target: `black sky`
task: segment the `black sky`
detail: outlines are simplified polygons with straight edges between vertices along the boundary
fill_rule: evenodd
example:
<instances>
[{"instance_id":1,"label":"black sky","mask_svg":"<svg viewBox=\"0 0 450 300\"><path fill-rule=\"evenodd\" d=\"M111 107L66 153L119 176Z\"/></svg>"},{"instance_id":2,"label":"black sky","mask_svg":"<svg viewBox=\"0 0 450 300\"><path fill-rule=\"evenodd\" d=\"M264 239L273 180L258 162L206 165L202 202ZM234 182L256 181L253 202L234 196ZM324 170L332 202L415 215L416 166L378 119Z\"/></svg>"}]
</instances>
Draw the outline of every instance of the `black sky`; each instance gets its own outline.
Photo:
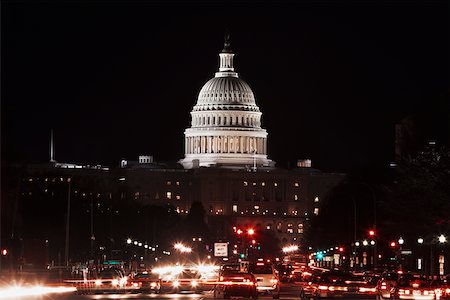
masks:
<instances>
[{"instance_id":1,"label":"black sky","mask_svg":"<svg viewBox=\"0 0 450 300\"><path fill-rule=\"evenodd\" d=\"M292 3L238 2L121 2L16 2L2 1L2 159L8 161L42 162L49 160L48 148L50 129L55 129L56 161L116 165L121 158L134 159L141 154L152 154L157 161L181 159L184 154L184 130L190 125L190 113L202 85L213 76L218 66L218 54L223 46L223 34L226 27L230 30L232 47L235 53L235 66L240 75L252 88L263 115L263 126L269 133L269 156L280 165L292 164L299 158L312 158L314 166L324 170L340 171L372 165L383 165L393 159L394 124L409 114L417 113L435 105L435 99L448 90L449 74L449 7L447 1L344 2L318 1Z\"/></svg>"}]
</instances>

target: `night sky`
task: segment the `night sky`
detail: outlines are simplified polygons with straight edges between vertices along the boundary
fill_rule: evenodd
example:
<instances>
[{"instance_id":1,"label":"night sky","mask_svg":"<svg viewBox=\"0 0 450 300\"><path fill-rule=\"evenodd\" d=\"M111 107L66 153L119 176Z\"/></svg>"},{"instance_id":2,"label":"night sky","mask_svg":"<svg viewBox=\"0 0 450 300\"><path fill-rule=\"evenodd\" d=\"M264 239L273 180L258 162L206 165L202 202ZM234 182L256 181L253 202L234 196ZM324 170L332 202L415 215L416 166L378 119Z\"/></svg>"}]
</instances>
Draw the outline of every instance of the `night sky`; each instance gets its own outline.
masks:
<instances>
[{"instance_id":1,"label":"night sky","mask_svg":"<svg viewBox=\"0 0 450 300\"><path fill-rule=\"evenodd\" d=\"M226 27L231 33L231 46L235 54L235 69L252 89L263 115L262 122L268 133L268 155L280 166L294 165L298 158L312 158L314 167L329 171L346 171L353 168L387 165L394 157L394 124L406 116L429 109L441 95L449 90L449 6L447 1L387 1L340 2L324 1L271 3L205 2L107 2L24 2L2 1L2 161L44 162L49 160L50 129L54 129L55 145L55 159L60 162L99 163L114 166L123 158L135 161L140 154L153 155L156 161L175 161L184 157L184 130L190 126L190 112L204 83L213 77L218 67L218 54L223 47L223 37Z\"/></svg>"}]
</instances>

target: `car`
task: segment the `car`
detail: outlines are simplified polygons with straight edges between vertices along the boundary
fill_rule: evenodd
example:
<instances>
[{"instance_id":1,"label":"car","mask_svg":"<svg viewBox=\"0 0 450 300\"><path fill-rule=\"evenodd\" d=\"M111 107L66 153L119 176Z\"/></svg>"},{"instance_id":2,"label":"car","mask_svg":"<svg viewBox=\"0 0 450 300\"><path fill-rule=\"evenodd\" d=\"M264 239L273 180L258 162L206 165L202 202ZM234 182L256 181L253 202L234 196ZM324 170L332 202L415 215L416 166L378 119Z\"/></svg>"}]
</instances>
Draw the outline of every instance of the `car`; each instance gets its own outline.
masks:
<instances>
[{"instance_id":1,"label":"car","mask_svg":"<svg viewBox=\"0 0 450 300\"><path fill-rule=\"evenodd\" d=\"M185 268L179 273L174 275L173 279L170 282L173 291L176 292L188 291L192 291L196 293L200 292L201 288L201 275L196 269L192 268Z\"/></svg>"},{"instance_id":2,"label":"car","mask_svg":"<svg viewBox=\"0 0 450 300\"><path fill-rule=\"evenodd\" d=\"M130 283L131 287L134 291L141 292L149 292L160 293L161 289L161 280L159 276L159 275L153 273L148 271L142 271L144 272L139 272L134 275L130 280Z\"/></svg>"},{"instance_id":3,"label":"car","mask_svg":"<svg viewBox=\"0 0 450 300\"><path fill-rule=\"evenodd\" d=\"M332 270L334 271L325 272L315 276L308 289L304 294L303 299L307 297L315 299L334 298L341 298L356 299L360 298L367 299L375 299L376 295L376 281L372 280L361 275L356 275L350 272L337 270Z\"/></svg>"},{"instance_id":4,"label":"car","mask_svg":"<svg viewBox=\"0 0 450 300\"><path fill-rule=\"evenodd\" d=\"M442 281L439 282L439 287L440 299L450 299L450 274L444 277Z\"/></svg>"},{"instance_id":5,"label":"car","mask_svg":"<svg viewBox=\"0 0 450 300\"><path fill-rule=\"evenodd\" d=\"M294 268L289 264L281 264L277 266L278 275L280 279L281 282L291 282L293 279L293 274Z\"/></svg>"},{"instance_id":6,"label":"car","mask_svg":"<svg viewBox=\"0 0 450 300\"><path fill-rule=\"evenodd\" d=\"M257 283L257 289L259 293L271 294L273 299L278 299L280 292L280 283L279 278L275 269L272 264L268 264L259 260L258 262L249 264L249 272L255 276Z\"/></svg>"},{"instance_id":7,"label":"car","mask_svg":"<svg viewBox=\"0 0 450 300\"><path fill-rule=\"evenodd\" d=\"M403 272L399 271L391 270L385 270L381 275L379 280L377 284L377 292L376 299L379 300L390 299L391 295L391 293L397 284L397 282L399 275Z\"/></svg>"},{"instance_id":8,"label":"car","mask_svg":"<svg viewBox=\"0 0 450 300\"><path fill-rule=\"evenodd\" d=\"M257 282L255 277L253 274L246 272L241 272L234 270L223 270L219 277L218 283L214 291L214 299L218 293L223 293L223 298L228 299L232 296L240 296L248 298L258 298Z\"/></svg>"},{"instance_id":9,"label":"car","mask_svg":"<svg viewBox=\"0 0 450 300\"><path fill-rule=\"evenodd\" d=\"M390 299L393 300L401 299L410 300L414 300L418 299L423 300L431 300L440 299L439 290L432 280L428 280L425 276L424 278L421 274L412 273L408 272L403 274L400 274L396 285L391 291Z\"/></svg>"},{"instance_id":10,"label":"car","mask_svg":"<svg viewBox=\"0 0 450 300\"><path fill-rule=\"evenodd\" d=\"M128 282L128 278L120 269L112 268L102 269L93 279L86 280L76 285L77 293L81 294L92 293L123 293L129 291L130 287Z\"/></svg>"}]
</instances>

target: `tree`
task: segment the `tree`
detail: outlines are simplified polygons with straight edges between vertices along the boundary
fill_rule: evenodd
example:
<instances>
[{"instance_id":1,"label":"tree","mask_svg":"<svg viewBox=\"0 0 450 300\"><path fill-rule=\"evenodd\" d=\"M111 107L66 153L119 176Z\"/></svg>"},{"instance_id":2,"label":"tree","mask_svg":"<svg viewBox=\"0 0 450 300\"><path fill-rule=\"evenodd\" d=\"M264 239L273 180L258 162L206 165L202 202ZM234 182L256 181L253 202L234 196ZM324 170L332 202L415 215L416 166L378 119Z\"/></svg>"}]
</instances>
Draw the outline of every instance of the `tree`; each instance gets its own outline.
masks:
<instances>
[{"instance_id":1,"label":"tree","mask_svg":"<svg viewBox=\"0 0 450 300\"><path fill-rule=\"evenodd\" d=\"M450 225L450 152L447 146L442 146L438 147L433 142L424 147L414 158L402 161L397 167L395 180L391 186L390 200L384 209L389 215L386 221L386 226L391 227L395 234L412 235L416 236L420 234L424 235L436 231L448 230Z\"/></svg>"}]
</instances>

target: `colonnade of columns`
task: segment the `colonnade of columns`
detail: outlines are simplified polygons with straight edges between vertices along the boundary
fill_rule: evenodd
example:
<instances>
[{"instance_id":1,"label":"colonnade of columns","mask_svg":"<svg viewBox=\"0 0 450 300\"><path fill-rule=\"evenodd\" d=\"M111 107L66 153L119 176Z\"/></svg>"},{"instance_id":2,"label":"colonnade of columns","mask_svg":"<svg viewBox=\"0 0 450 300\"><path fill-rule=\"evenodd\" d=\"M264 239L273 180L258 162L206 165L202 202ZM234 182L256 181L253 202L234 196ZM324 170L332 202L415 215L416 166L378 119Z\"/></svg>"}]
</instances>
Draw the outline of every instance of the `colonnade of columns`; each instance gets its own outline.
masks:
<instances>
[{"instance_id":1,"label":"colonnade of columns","mask_svg":"<svg viewBox=\"0 0 450 300\"><path fill-rule=\"evenodd\" d=\"M234 136L199 136L195 137L186 137L185 144L185 154L211 153L251 153L266 154L267 144L266 138L260 137Z\"/></svg>"}]
</instances>

